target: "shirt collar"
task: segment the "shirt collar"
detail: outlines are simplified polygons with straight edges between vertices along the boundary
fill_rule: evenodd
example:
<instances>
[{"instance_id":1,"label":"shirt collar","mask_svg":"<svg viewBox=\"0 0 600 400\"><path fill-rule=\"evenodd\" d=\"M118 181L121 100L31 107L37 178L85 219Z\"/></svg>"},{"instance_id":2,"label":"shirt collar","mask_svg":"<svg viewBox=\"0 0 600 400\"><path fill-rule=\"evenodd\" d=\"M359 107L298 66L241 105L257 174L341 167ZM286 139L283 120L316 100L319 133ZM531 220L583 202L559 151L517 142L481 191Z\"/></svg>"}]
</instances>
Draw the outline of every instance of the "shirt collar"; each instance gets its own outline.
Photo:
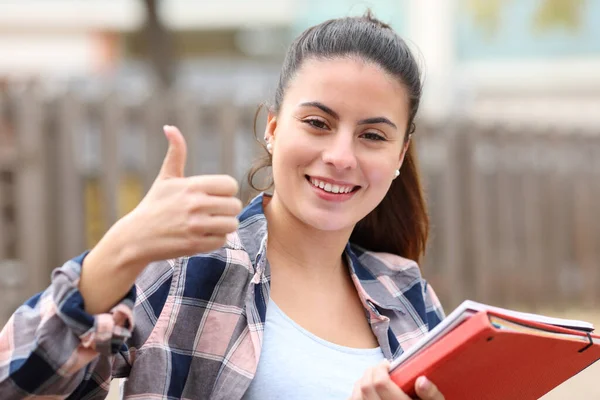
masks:
<instances>
[{"instance_id":1,"label":"shirt collar","mask_svg":"<svg viewBox=\"0 0 600 400\"><path fill-rule=\"evenodd\" d=\"M267 221L264 212L264 207L265 193L261 193L253 198L247 206L242 211L238 217L239 223L239 227L237 233L241 247L246 251L251 258L252 265L255 270L263 255L266 244L267 232Z\"/></svg>"},{"instance_id":2,"label":"shirt collar","mask_svg":"<svg viewBox=\"0 0 600 400\"><path fill-rule=\"evenodd\" d=\"M348 257L350 270L353 275L353 279L359 293L364 292L366 299L381 308L395 310L403 314L410 313L410 309L405 302L418 301L421 294L422 275L416 262L392 254L371 252L353 244L348 243L346 251Z\"/></svg>"}]
</instances>

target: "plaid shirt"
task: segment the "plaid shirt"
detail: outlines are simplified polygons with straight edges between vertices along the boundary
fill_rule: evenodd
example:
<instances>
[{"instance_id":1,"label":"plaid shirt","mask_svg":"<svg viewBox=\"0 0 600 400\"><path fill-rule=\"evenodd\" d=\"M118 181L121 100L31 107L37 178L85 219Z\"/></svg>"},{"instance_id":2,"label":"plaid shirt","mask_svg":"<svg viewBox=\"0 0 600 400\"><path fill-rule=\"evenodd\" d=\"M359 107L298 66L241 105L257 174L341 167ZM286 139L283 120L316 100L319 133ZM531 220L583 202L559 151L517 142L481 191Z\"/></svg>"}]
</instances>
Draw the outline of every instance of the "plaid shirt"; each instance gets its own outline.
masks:
<instances>
[{"instance_id":1,"label":"plaid shirt","mask_svg":"<svg viewBox=\"0 0 600 400\"><path fill-rule=\"evenodd\" d=\"M145 269L128 295L107 314L89 315L85 311L78 285L83 255L68 262L54 271L50 287L26 302L15 312L0 334L0 398L6 400L36 395L48 399L104 399L112 377L128 377L122 388L125 399L241 399L254 375L260 355L270 283L269 267L265 257L267 229L263 208L263 195L258 195L240 214L238 231L230 235L225 246L211 253L153 263ZM416 263L391 254L375 253L348 244L345 251L352 279L373 332L386 358L394 359L441 321L443 312L435 294L423 279Z\"/></svg>"}]
</instances>

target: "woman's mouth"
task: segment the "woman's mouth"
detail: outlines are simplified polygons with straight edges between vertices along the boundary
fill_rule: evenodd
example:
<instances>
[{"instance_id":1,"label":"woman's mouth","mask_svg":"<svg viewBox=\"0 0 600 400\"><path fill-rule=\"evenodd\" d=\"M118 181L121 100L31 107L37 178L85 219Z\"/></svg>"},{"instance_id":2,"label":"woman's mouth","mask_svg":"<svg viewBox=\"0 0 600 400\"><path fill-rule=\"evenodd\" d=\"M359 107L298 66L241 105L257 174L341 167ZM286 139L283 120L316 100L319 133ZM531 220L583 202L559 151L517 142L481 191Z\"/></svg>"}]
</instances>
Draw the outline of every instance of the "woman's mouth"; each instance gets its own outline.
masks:
<instances>
[{"instance_id":1,"label":"woman's mouth","mask_svg":"<svg viewBox=\"0 0 600 400\"><path fill-rule=\"evenodd\" d=\"M360 186L346 183L329 182L324 180L306 175L305 178L314 188L320 192L329 196L336 196L345 198L352 197L350 196L360 188Z\"/></svg>"}]
</instances>

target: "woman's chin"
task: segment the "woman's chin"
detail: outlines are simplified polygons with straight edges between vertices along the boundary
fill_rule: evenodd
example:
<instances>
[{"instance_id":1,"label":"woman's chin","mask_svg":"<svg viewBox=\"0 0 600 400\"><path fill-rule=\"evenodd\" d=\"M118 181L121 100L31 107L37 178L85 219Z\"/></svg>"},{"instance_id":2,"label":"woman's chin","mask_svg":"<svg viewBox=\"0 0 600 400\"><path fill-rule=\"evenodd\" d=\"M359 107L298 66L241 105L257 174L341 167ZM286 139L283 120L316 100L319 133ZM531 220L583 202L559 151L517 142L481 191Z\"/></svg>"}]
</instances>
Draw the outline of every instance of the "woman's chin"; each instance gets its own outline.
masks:
<instances>
[{"instance_id":1,"label":"woman's chin","mask_svg":"<svg viewBox=\"0 0 600 400\"><path fill-rule=\"evenodd\" d=\"M340 215L335 215L336 212L316 210L313 212L302 212L299 219L303 221L308 225L316 230L330 232L352 230L356 222L350 216Z\"/></svg>"}]
</instances>

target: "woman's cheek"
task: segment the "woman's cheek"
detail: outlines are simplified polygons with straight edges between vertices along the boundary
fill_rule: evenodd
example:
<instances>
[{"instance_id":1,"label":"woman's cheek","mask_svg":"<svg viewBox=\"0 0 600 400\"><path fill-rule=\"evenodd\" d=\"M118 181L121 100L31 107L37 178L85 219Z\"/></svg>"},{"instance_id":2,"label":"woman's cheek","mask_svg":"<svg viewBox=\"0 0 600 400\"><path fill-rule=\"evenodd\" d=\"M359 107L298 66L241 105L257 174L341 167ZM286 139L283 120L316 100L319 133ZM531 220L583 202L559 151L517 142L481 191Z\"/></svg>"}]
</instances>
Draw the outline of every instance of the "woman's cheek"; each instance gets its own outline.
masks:
<instances>
[{"instance_id":1,"label":"woman's cheek","mask_svg":"<svg viewBox=\"0 0 600 400\"><path fill-rule=\"evenodd\" d=\"M391 180L394 176L394 167L386 164L372 164L367 166L368 176L369 185L373 187L381 187L385 186L387 189L391 184Z\"/></svg>"}]
</instances>

